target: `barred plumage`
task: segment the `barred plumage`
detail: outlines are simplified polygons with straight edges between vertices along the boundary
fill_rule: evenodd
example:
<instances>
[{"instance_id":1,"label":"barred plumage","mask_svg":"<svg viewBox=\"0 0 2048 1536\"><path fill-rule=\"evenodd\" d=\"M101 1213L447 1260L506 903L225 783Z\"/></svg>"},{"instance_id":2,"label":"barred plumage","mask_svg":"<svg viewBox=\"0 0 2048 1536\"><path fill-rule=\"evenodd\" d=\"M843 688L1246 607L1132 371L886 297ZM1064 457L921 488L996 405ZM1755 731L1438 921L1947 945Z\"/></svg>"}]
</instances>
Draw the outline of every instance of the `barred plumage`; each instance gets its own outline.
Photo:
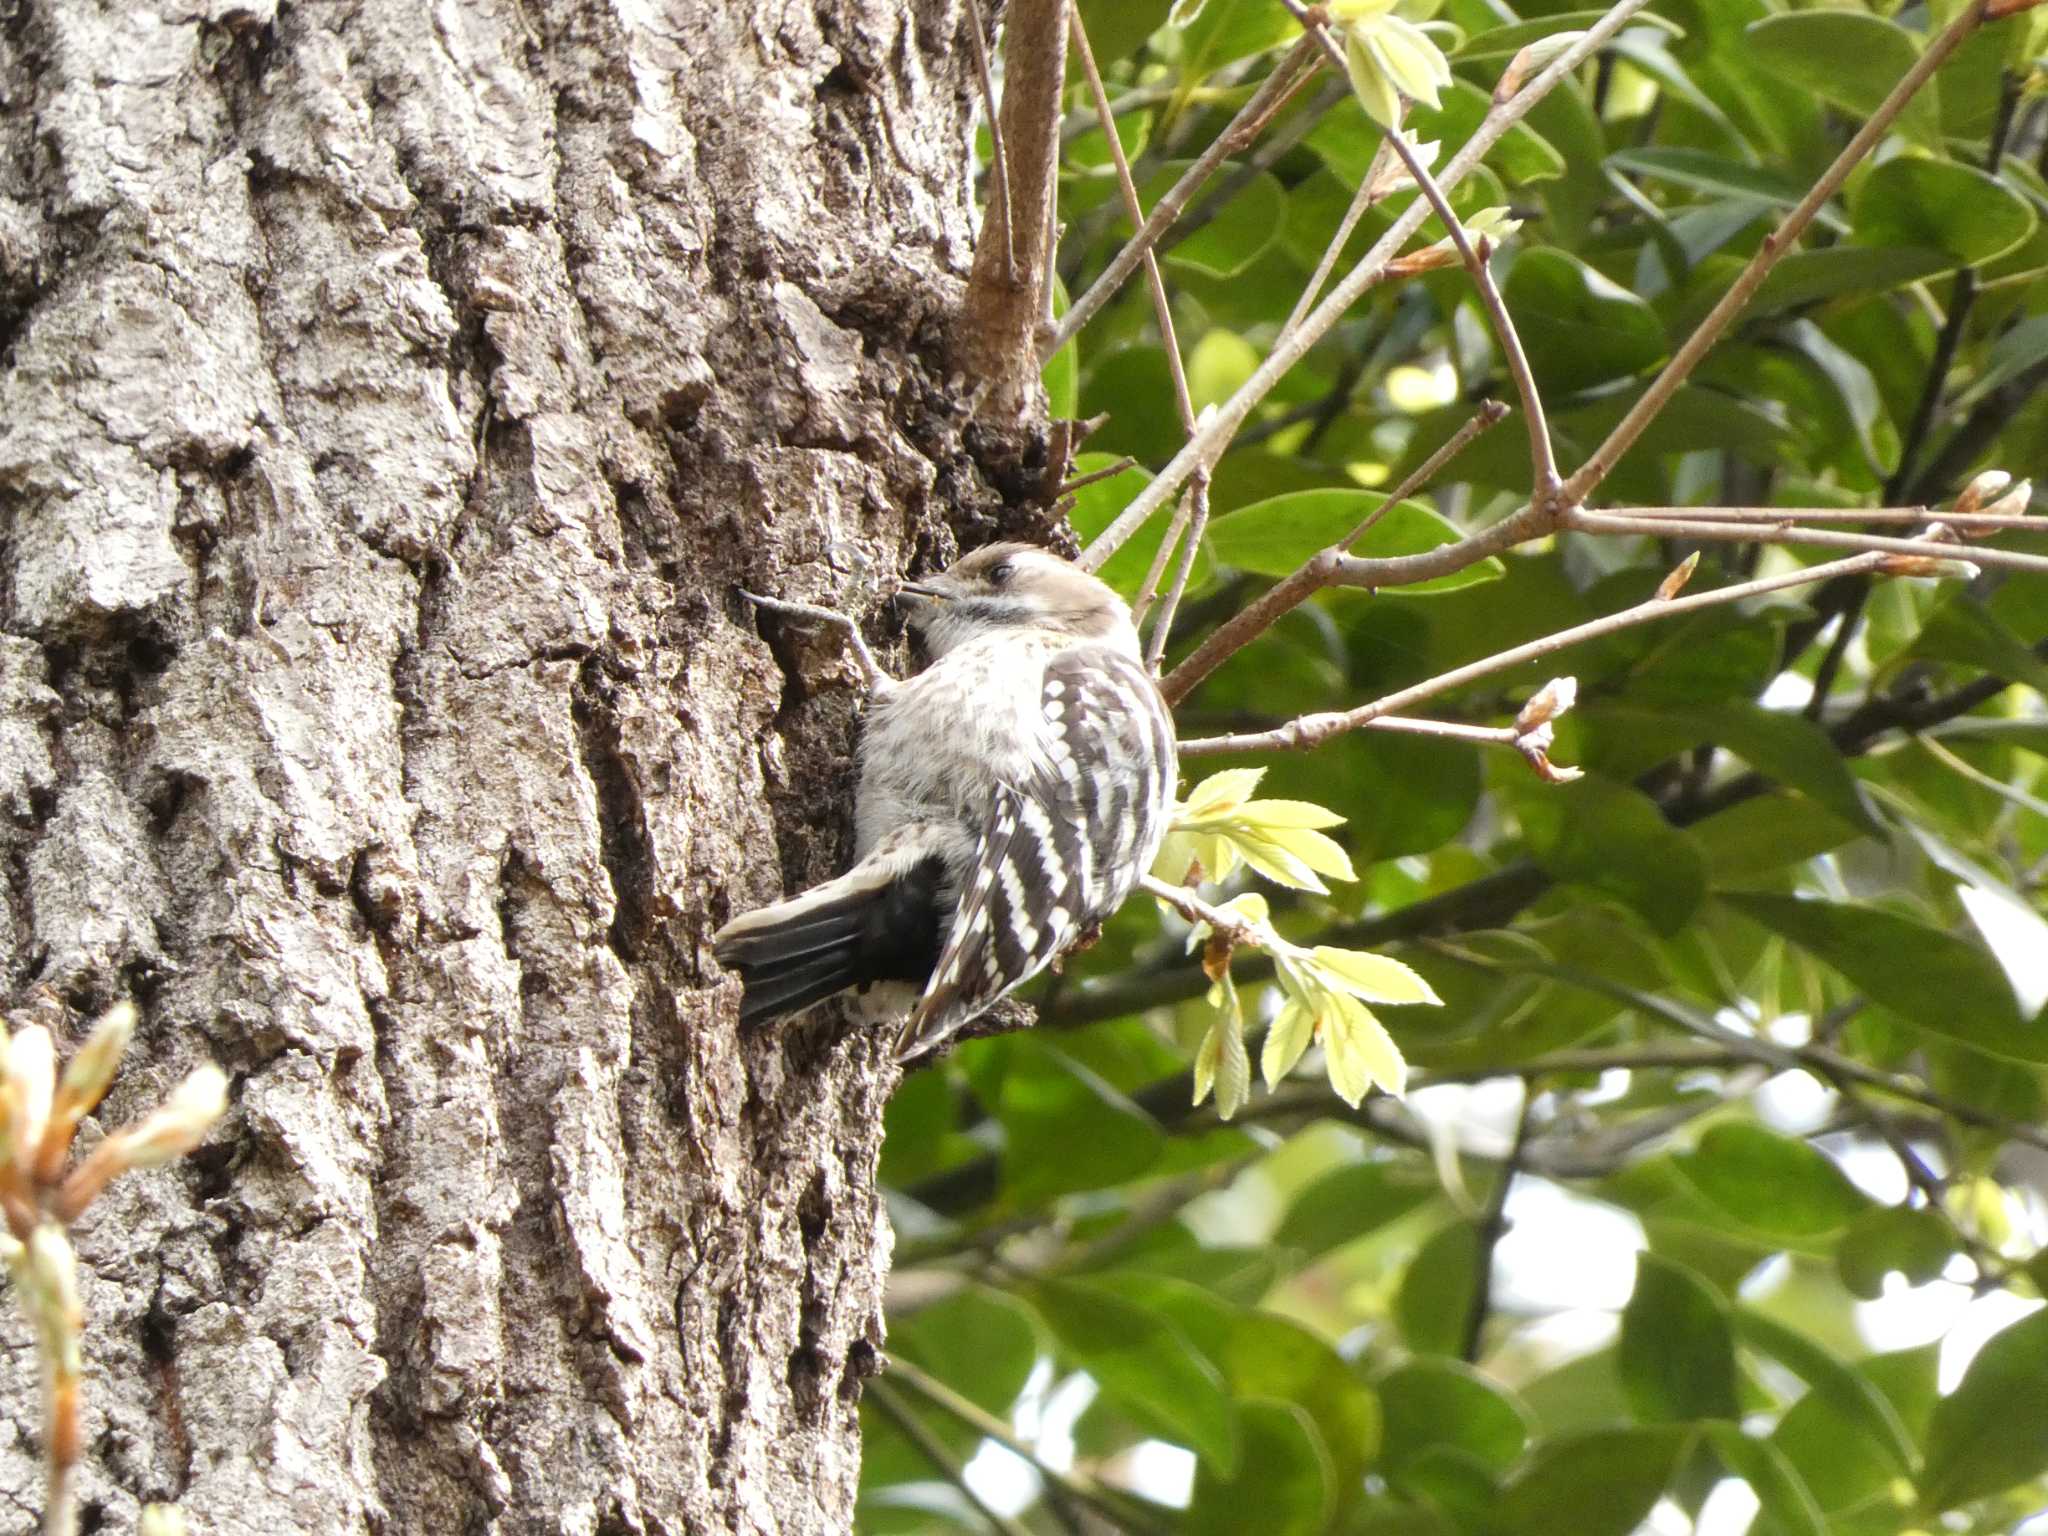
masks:
<instances>
[{"instance_id":1,"label":"barred plumage","mask_svg":"<svg viewBox=\"0 0 2048 1536\"><path fill-rule=\"evenodd\" d=\"M1105 585L1044 551L1002 544L969 555L938 579L905 588L923 604L913 617L935 659L927 670L905 683L879 686L862 742L855 867L840 879L727 925L714 940L718 957L746 977L743 1021L789 1012L849 987L908 982L921 990L899 1037L898 1056L906 1060L939 1044L1047 965L1116 910L1149 866L1166 829L1176 782L1173 730L1163 700L1141 661L1127 607ZM874 1011L898 1012L909 997L901 987L876 989Z\"/></svg>"}]
</instances>

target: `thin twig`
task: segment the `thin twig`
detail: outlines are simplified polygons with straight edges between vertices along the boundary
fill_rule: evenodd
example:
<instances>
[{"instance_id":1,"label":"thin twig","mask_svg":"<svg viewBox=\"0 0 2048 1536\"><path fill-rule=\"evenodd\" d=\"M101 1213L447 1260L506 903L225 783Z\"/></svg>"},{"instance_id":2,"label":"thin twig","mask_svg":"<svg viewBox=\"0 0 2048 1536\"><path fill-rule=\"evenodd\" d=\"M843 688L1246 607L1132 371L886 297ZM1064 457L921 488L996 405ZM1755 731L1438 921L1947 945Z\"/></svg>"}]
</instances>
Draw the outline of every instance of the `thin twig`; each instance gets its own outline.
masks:
<instances>
[{"instance_id":1,"label":"thin twig","mask_svg":"<svg viewBox=\"0 0 2048 1536\"><path fill-rule=\"evenodd\" d=\"M1762 242L1747 266L1608 436L1564 483L1561 505L1577 508L1597 488L1755 295L1765 278L1860 162L1868 155L1920 88L1984 21L1987 0L1972 0L1965 10L1940 32L1793 210Z\"/></svg>"},{"instance_id":2,"label":"thin twig","mask_svg":"<svg viewBox=\"0 0 2048 1536\"><path fill-rule=\"evenodd\" d=\"M1137 461L1133 456L1125 455L1108 465L1067 479L1058 488L1057 494L1063 496L1091 484L1111 478L1136 465Z\"/></svg>"},{"instance_id":3,"label":"thin twig","mask_svg":"<svg viewBox=\"0 0 2048 1536\"><path fill-rule=\"evenodd\" d=\"M1191 478L1187 499L1191 514L1182 544L1173 582L1154 619L1146 655L1147 668L1157 675L1177 609L1182 599L1210 514L1210 477L1205 471Z\"/></svg>"},{"instance_id":4,"label":"thin twig","mask_svg":"<svg viewBox=\"0 0 2048 1536\"><path fill-rule=\"evenodd\" d=\"M1007 158L988 55L983 16L978 0L967 0L966 9L973 57L986 120L989 129L992 153L990 172L997 216L1005 233L1004 257L1006 278L1014 284L1016 277L1013 210L1010 193Z\"/></svg>"},{"instance_id":5,"label":"thin twig","mask_svg":"<svg viewBox=\"0 0 2048 1536\"><path fill-rule=\"evenodd\" d=\"M1222 753L1303 749L1475 680L1633 626L1847 574L1868 574L1883 568L1893 557L1883 552L1869 552L1848 559L1689 596L1655 597L1628 609L1543 637L1430 678L1353 710L1306 715L1273 730L1197 739L1179 744L1181 758ZM1918 552L1936 559L1963 559L1935 547L1923 546Z\"/></svg>"},{"instance_id":6,"label":"thin twig","mask_svg":"<svg viewBox=\"0 0 2048 1536\"><path fill-rule=\"evenodd\" d=\"M1883 552L1920 556L1934 553L1941 558L1983 566L2048 573L2048 557L1978 545L1963 549L1954 544L1934 545L1918 540L1819 528L1781 528L1707 519L1637 517L1631 512L1618 513L1573 511L1566 515L1567 526L1582 532L1639 534L1727 542L1758 543Z\"/></svg>"},{"instance_id":7,"label":"thin twig","mask_svg":"<svg viewBox=\"0 0 2048 1536\"><path fill-rule=\"evenodd\" d=\"M1384 278L1388 264L1430 213L1427 202L1419 198L1402 212L1361 260L1316 308L1277 340L1252 377L1207 417L1205 425L1090 545L1079 562L1088 570L1098 569L1153 513L1168 503L1197 468L1210 467L1242 423L1288 371L1343 317L1362 294ZM1514 96L1490 110L1472 136L1437 177L1440 188L1453 189L1530 110L1627 22L1648 0L1620 0L1594 26Z\"/></svg>"},{"instance_id":8,"label":"thin twig","mask_svg":"<svg viewBox=\"0 0 2048 1536\"><path fill-rule=\"evenodd\" d=\"M1077 5L1068 12L1069 31L1101 121L1120 195L1134 226L1141 224L1145 214L1111 112L1108 97ZM1168 364L1176 406L1185 432L1192 435L1195 430L1195 416L1168 297L1154 252L1147 248L1141 255Z\"/></svg>"},{"instance_id":9,"label":"thin twig","mask_svg":"<svg viewBox=\"0 0 2048 1536\"><path fill-rule=\"evenodd\" d=\"M1340 542L1320 551L1254 602L1215 630L1197 649L1161 681L1161 692L1170 704L1179 702L1228 658L1260 636L1287 613L1325 586L1333 585L1345 554L1388 510L1429 483L1473 439L1505 417L1508 408L1498 401L1488 401L1423 463L1392 488L1379 507Z\"/></svg>"},{"instance_id":10,"label":"thin twig","mask_svg":"<svg viewBox=\"0 0 2048 1536\"><path fill-rule=\"evenodd\" d=\"M1171 624L1185 587L1208 517L1208 475L1200 472L1192 480L1183 505L1187 518L1176 575L1154 622L1146 659L1149 667L1156 672ZM1069 11L1070 31L1101 121L1122 198L1134 228L1142 223L1144 214L1078 6ZM1142 251L1142 260L1169 368L1175 403L1184 432L1192 438L1198 426L1164 281L1153 250ZM1174 540L1171 531L1160 549L1135 606L1135 617L1142 618Z\"/></svg>"},{"instance_id":11,"label":"thin twig","mask_svg":"<svg viewBox=\"0 0 2048 1536\"><path fill-rule=\"evenodd\" d=\"M1133 626L1143 623L1171 557L1191 516L1191 498L1184 495L1178 504L1131 605Z\"/></svg>"},{"instance_id":12,"label":"thin twig","mask_svg":"<svg viewBox=\"0 0 2048 1536\"><path fill-rule=\"evenodd\" d=\"M1312 308L1363 215L1388 192L1377 173L1381 157L1376 154L1316 266L1281 327L1282 335L1295 328Z\"/></svg>"},{"instance_id":13,"label":"thin twig","mask_svg":"<svg viewBox=\"0 0 2048 1536\"><path fill-rule=\"evenodd\" d=\"M2048 533L2048 517L2032 515L1952 512L1923 506L1864 509L1821 507L1746 507L1630 506L1613 514L1636 518L1652 517L1766 524L1789 523L1865 522L1908 525L1938 520L1958 530L1989 532L2011 529L2031 530Z\"/></svg>"},{"instance_id":14,"label":"thin twig","mask_svg":"<svg viewBox=\"0 0 2048 1536\"><path fill-rule=\"evenodd\" d=\"M888 1376L898 1379L924 1399L1029 1463L1040 1475L1117 1526L1151 1536L1166 1536L1166 1526L1133 1508L1136 1499L1078 1473L1051 1466L1005 1422L898 1355L887 1356Z\"/></svg>"},{"instance_id":15,"label":"thin twig","mask_svg":"<svg viewBox=\"0 0 2048 1536\"><path fill-rule=\"evenodd\" d=\"M1560 484L1541 397L1516 328L1488 268L1492 245L1483 237L1476 247L1406 133L1396 125L1382 141L1397 156L1443 226L1476 287L1502 352L1523 410L1530 446L1534 504L1547 509L1554 503ZM1320 14L1298 0L1282 1L1340 71L1346 66L1343 56L1324 26Z\"/></svg>"},{"instance_id":16,"label":"thin twig","mask_svg":"<svg viewBox=\"0 0 2048 1536\"><path fill-rule=\"evenodd\" d=\"M1113 297L1184 209L1188 201L1230 155L1242 149L1247 129L1262 126L1269 112L1301 82L1304 64L1313 69L1313 49L1305 40L1280 62L1219 136L1161 198L1149 217L1134 220L1134 234L1096 281L1075 300L1040 352L1043 359L1055 355ZM1117 139L1112 126L1106 133L1112 143Z\"/></svg>"},{"instance_id":17,"label":"thin twig","mask_svg":"<svg viewBox=\"0 0 2048 1536\"><path fill-rule=\"evenodd\" d=\"M1033 1536L1023 1523L994 1509L975 1490L965 1475L964 1465L950 1453L944 1444L901 1400L885 1381L876 1380L865 1389L877 1406L990 1525L1003 1536Z\"/></svg>"},{"instance_id":18,"label":"thin twig","mask_svg":"<svg viewBox=\"0 0 2048 1536\"><path fill-rule=\"evenodd\" d=\"M1510 1147L1476 1233L1477 1249L1473 1272L1473 1288L1459 1356L1467 1362L1476 1365L1488 1315L1491 1309L1493 1259L1499 1243L1507 1229L1505 1210L1528 1143L1534 1105L1539 1093L1537 1075L1524 1075L1522 1099Z\"/></svg>"},{"instance_id":19,"label":"thin twig","mask_svg":"<svg viewBox=\"0 0 2048 1536\"><path fill-rule=\"evenodd\" d=\"M1193 924L1207 924L1217 936L1234 945L1259 945L1258 932L1242 914L1204 901L1192 888L1175 884L1148 874L1140 878L1140 887L1158 900L1174 908L1184 919Z\"/></svg>"}]
</instances>

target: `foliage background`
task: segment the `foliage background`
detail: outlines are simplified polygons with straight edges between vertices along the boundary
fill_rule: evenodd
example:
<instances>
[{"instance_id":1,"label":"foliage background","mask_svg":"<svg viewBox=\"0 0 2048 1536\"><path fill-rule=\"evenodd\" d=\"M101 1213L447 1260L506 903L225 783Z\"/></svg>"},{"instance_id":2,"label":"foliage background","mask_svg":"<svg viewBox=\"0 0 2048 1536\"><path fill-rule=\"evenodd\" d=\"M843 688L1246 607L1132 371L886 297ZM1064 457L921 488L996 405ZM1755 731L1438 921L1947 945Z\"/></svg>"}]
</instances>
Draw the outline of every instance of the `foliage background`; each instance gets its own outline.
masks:
<instances>
[{"instance_id":1,"label":"foliage background","mask_svg":"<svg viewBox=\"0 0 2048 1536\"><path fill-rule=\"evenodd\" d=\"M1361 879L1323 897L1269 890L1289 938L1388 949L1425 974L1447 1006L1386 1016L1415 1071L1410 1099L1345 1110L1311 1059L1227 1126L1190 1104L1189 1059L1213 1015L1178 925L1138 901L1042 995L1038 1030L971 1044L906 1081L889 1108L882 1171L898 1236L886 1375L865 1402L862 1530L1529 1533L1786 1532L2006 1531L2048 1501L2048 1203L2044 1203L2048 822L2048 580L1992 572L1972 582L1838 583L1625 632L1439 700L1440 717L1499 724L1553 672L1581 681L1554 756L1587 776L1551 787L1510 751L1365 731L1269 760L1263 791L1330 805ZM1937 77L1607 484L1611 502L1864 507L1944 502L1982 467L2048 476L2048 112L2038 18L1981 30ZM1953 8L1658 0L1452 196L1461 213L1505 203L1528 222L1497 265L1568 468L1589 451ZM1512 398L1469 279L1456 268L1376 289L1284 382L1215 473L1213 521L1167 659L1340 533L1489 398ZM1426 590L1323 593L1227 664L1179 710L1184 738L1343 707L1643 599L1691 545L1575 535L1525 548ZM1378 132L1327 72L1195 203L1161 256L1196 406L1224 399L1262 358L1370 162ZM1275 0L1213 0L1169 27L1166 0L1090 0L1081 7L1148 204L1212 138L1298 31ZM1134 282L1046 370L1055 416L1109 415L1077 467L1135 466L1076 493L1080 532L1102 527L1184 440L1148 295ZM1456 82L1409 126L1454 150L1516 48L1597 13L1446 0L1431 20ZM1484 525L1528 499L1530 468L1513 424L1478 438L1429 493L1437 518L1390 519L1364 553L1393 553ZM1077 293L1128 235L1086 89L1071 79L1062 144L1060 277ZM1731 543L1708 548L1695 590L1787 567L1803 554ZM1160 517L1104 573L1133 591L1159 539ZM1237 976L1257 1020L1269 974L1246 958ZM1354 259L1390 220L1383 207L1352 238ZM1945 1356L1939 1331L1982 1297Z\"/></svg>"}]
</instances>

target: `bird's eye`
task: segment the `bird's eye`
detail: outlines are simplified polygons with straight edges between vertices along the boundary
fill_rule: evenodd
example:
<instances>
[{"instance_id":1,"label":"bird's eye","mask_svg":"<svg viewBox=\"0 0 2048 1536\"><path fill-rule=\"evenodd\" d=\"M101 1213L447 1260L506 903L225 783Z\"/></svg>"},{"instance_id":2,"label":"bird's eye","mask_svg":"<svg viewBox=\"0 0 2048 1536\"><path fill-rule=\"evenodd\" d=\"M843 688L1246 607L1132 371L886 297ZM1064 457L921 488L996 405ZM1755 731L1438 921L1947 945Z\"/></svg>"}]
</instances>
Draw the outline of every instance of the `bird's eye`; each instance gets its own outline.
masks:
<instances>
[{"instance_id":1,"label":"bird's eye","mask_svg":"<svg viewBox=\"0 0 2048 1536\"><path fill-rule=\"evenodd\" d=\"M999 588L1007 585L1014 574L1015 568L1013 561L1004 560L991 567L987 574L987 580L991 586Z\"/></svg>"}]
</instances>

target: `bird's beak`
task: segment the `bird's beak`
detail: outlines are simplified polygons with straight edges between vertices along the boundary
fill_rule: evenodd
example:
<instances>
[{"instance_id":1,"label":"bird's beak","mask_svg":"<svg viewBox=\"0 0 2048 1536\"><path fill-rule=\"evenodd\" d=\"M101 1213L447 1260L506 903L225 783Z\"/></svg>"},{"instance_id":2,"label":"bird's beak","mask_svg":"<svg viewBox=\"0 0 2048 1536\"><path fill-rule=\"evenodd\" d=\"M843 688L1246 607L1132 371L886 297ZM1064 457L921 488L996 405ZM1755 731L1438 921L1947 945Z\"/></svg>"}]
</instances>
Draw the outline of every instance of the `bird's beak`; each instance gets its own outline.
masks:
<instances>
[{"instance_id":1,"label":"bird's beak","mask_svg":"<svg viewBox=\"0 0 2048 1536\"><path fill-rule=\"evenodd\" d=\"M942 577L927 580L904 582L899 586L899 596L933 602L944 602L955 594L946 586L941 584Z\"/></svg>"}]
</instances>

